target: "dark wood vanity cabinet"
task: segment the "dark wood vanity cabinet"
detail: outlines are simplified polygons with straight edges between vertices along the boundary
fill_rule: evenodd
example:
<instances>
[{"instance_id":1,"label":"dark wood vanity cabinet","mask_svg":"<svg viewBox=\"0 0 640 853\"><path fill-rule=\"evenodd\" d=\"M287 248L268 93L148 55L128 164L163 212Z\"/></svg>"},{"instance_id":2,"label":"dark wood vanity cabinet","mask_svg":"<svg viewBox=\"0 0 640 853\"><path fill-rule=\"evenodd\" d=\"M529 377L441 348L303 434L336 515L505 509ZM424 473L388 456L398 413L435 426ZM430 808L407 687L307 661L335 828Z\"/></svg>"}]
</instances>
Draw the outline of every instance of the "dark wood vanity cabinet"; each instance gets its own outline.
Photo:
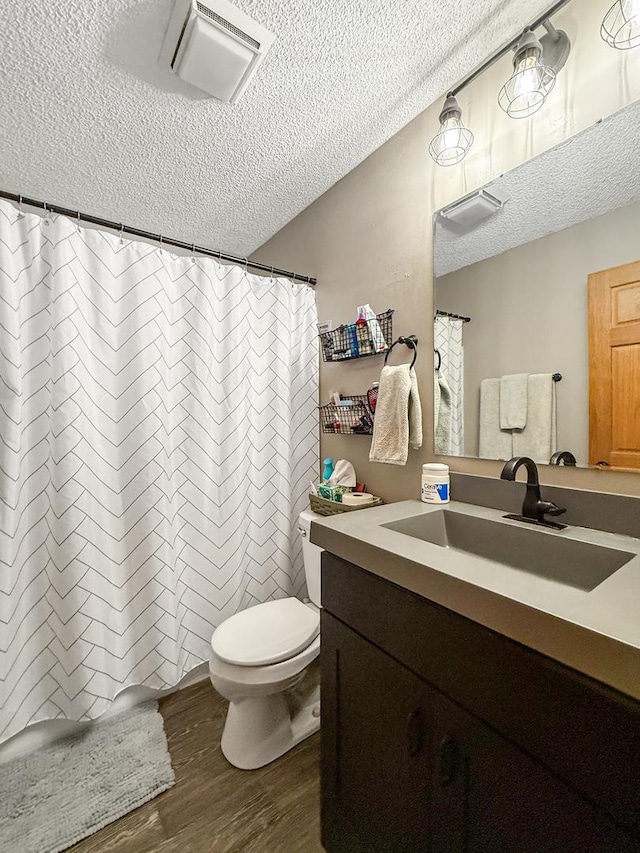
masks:
<instances>
[{"instance_id":1,"label":"dark wood vanity cabinet","mask_svg":"<svg viewBox=\"0 0 640 853\"><path fill-rule=\"evenodd\" d=\"M586 705L571 719L549 719L549 707L523 708L522 698L511 693L511 712L527 718L524 725L540 729L523 745L505 734L505 714L491 714L491 701L474 705L472 698L492 689L496 668L483 659L482 632L502 641L505 667L513 666L509 655L521 653L521 679L529 679L535 662L567 669L405 590L325 553L323 557L322 670L322 841L328 853L388 853L422 851L440 853L639 853L640 837L636 830L638 816L611 790L604 803L593 793L612 782L611 773L624 785L637 770L639 756L632 756L626 768L609 767L608 742L610 731L588 747L600 761L592 767L593 776L604 775L585 791L581 778L565 771L563 760L548 762L562 739L564 752L582 748L583 727L577 718L590 711ZM450 654L442 657L436 637L446 622L460 643L450 643ZM640 715L634 702L626 709L637 731L626 743L629 750L639 746ZM554 732L540 755L528 751L548 731ZM640 810L640 786L622 796ZM423 665L430 651L441 656L435 664ZM489 681L479 690L466 683L470 676L480 683ZM499 691L492 691L500 706L505 700ZM581 687L592 687L591 683L578 677ZM613 727L621 725L614 713ZM421 610L423 620L413 618Z\"/></svg>"}]
</instances>

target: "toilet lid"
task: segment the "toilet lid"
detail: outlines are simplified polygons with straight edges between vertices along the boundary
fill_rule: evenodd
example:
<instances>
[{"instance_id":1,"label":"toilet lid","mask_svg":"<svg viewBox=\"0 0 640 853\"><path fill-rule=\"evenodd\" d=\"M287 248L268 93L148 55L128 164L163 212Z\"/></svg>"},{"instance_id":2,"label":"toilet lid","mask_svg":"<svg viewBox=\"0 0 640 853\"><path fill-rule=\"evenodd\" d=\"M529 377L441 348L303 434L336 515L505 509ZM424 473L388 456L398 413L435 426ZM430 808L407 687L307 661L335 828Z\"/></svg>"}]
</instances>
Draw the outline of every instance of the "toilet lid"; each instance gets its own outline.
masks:
<instances>
[{"instance_id":1,"label":"toilet lid","mask_svg":"<svg viewBox=\"0 0 640 853\"><path fill-rule=\"evenodd\" d=\"M254 666L272 664L291 658L308 646L319 633L319 614L295 598L287 598L261 604L235 614L222 623L214 632L211 643L214 654L227 663L244 666Z\"/></svg>"}]
</instances>

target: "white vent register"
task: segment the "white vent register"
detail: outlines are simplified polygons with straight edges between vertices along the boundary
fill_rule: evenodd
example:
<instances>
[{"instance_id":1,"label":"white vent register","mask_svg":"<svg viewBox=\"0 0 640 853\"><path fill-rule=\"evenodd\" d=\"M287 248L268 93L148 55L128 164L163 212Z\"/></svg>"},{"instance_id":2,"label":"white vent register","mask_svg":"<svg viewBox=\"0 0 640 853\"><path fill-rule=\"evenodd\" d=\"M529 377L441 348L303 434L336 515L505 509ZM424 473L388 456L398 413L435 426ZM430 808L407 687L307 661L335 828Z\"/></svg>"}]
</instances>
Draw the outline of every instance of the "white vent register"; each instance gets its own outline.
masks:
<instances>
[{"instance_id":1,"label":"white vent register","mask_svg":"<svg viewBox=\"0 0 640 853\"><path fill-rule=\"evenodd\" d=\"M207 0L207 4L194 0L176 0L162 50L162 58L168 61L173 71L183 80L224 102L235 103L241 97L249 82L276 37L226 0Z\"/></svg>"}]
</instances>

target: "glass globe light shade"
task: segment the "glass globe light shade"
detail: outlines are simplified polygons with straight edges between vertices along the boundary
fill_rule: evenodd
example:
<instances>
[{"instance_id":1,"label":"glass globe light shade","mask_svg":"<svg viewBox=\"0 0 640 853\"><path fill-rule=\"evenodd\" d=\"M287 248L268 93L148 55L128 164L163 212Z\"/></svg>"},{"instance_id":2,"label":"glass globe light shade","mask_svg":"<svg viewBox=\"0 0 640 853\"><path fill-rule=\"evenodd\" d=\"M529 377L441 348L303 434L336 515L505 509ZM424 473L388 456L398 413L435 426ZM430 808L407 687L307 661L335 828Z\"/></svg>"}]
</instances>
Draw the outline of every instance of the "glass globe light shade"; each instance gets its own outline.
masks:
<instances>
[{"instance_id":1,"label":"glass globe light shade","mask_svg":"<svg viewBox=\"0 0 640 853\"><path fill-rule=\"evenodd\" d=\"M542 61L542 49L540 44L532 33L528 31L524 34L517 47L513 63L514 72L501 89L498 98L499 105L511 118L523 118L532 115L541 108L556 82L556 75L552 68L544 65Z\"/></svg>"},{"instance_id":2,"label":"glass globe light shade","mask_svg":"<svg viewBox=\"0 0 640 853\"><path fill-rule=\"evenodd\" d=\"M601 28L601 37L612 47L623 50L632 48L640 45L640 0L616 0L604 17Z\"/></svg>"},{"instance_id":3,"label":"glass globe light shade","mask_svg":"<svg viewBox=\"0 0 640 853\"><path fill-rule=\"evenodd\" d=\"M439 118L440 124L440 130L432 140L429 146L430 155L437 164L443 166L455 165L464 159L474 140L474 134L464 126L461 120L461 111L454 96L448 95Z\"/></svg>"}]
</instances>

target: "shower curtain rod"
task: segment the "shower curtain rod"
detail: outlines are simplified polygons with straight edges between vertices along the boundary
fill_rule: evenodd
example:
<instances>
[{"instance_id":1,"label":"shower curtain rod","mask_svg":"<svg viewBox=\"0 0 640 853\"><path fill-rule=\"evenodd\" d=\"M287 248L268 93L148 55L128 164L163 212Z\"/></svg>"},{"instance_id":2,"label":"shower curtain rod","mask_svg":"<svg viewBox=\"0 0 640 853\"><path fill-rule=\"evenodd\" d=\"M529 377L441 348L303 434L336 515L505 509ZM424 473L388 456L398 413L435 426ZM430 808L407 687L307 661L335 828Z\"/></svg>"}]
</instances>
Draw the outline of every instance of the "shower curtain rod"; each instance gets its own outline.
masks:
<instances>
[{"instance_id":1,"label":"shower curtain rod","mask_svg":"<svg viewBox=\"0 0 640 853\"><path fill-rule=\"evenodd\" d=\"M443 311L436 309L434 313L438 316L448 317L454 319L459 319L466 323L471 322L471 318L453 313L449 312Z\"/></svg>"},{"instance_id":2,"label":"shower curtain rod","mask_svg":"<svg viewBox=\"0 0 640 853\"><path fill-rule=\"evenodd\" d=\"M157 242L161 245L170 245L189 250L196 253L257 270L309 284L313 286L318 282L315 278L300 275L294 272L284 270L217 251L190 243L166 237L160 234L156 234L78 211L51 204L6 191L0 190L0 197L28 206L38 208L75 219L135 236L145 238Z\"/></svg>"}]
</instances>

